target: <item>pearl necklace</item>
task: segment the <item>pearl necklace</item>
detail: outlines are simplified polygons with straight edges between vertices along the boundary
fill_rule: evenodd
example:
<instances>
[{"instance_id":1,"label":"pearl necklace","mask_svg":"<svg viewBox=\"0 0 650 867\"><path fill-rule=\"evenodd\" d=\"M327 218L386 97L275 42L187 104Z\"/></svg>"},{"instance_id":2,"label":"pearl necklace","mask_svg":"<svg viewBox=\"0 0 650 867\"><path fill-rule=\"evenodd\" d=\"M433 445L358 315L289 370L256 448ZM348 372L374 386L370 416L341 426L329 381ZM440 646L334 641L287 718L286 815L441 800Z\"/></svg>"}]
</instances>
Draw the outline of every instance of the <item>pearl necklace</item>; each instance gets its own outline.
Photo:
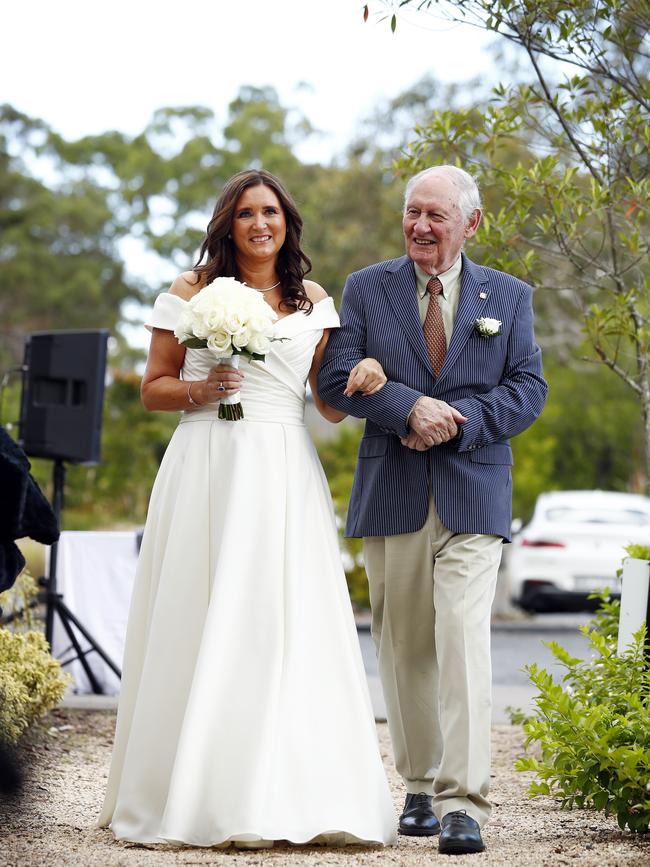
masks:
<instances>
[{"instance_id":1,"label":"pearl necklace","mask_svg":"<svg viewBox=\"0 0 650 867\"><path fill-rule=\"evenodd\" d=\"M270 291L275 288L276 288L280 285L281 281L282 280L278 280L276 283L271 286L266 288L250 287L261 293L264 293Z\"/></svg>"}]
</instances>

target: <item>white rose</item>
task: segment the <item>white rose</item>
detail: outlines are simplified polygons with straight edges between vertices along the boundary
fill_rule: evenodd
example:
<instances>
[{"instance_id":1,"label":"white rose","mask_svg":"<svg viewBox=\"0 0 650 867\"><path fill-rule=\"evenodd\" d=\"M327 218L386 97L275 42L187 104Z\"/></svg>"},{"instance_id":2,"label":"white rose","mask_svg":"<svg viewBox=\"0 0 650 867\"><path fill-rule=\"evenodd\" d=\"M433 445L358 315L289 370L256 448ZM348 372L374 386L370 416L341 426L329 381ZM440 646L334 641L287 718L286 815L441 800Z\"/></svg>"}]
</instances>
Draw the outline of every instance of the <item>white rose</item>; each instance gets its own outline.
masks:
<instances>
[{"instance_id":1,"label":"white rose","mask_svg":"<svg viewBox=\"0 0 650 867\"><path fill-rule=\"evenodd\" d=\"M481 336L488 337L496 336L501 333L502 322L496 319L487 317L480 317L475 322L475 329Z\"/></svg>"},{"instance_id":2,"label":"white rose","mask_svg":"<svg viewBox=\"0 0 650 867\"><path fill-rule=\"evenodd\" d=\"M205 317L212 313L215 309L220 309L223 311L236 305L236 300L238 293L236 287L242 285L232 278L219 278L206 286L191 299L190 303L194 311L201 316Z\"/></svg>"},{"instance_id":3,"label":"white rose","mask_svg":"<svg viewBox=\"0 0 650 867\"><path fill-rule=\"evenodd\" d=\"M220 309L215 309L204 316L204 323L211 333L222 330L226 331L230 330L225 325L225 313Z\"/></svg>"},{"instance_id":4,"label":"white rose","mask_svg":"<svg viewBox=\"0 0 650 867\"><path fill-rule=\"evenodd\" d=\"M500 328L502 324L500 320L484 317L483 320L483 325L485 329L495 334Z\"/></svg>"},{"instance_id":5,"label":"white rose","mask_svg":"<svg viewBox=\"0 0 650 867\"><path fill-rule=\"evenodd\" d=\"M190 309L184 309L174 330L174 334L179 342L182 343L193 336L192 325L192 315Z\"/></svg>"},{"instance_id":6,"label":"white rose","mask_svg":"<svg viewBox=\"0 0 650 867\"><path fill-rule=\"evenodd\" d=\"M246 346L246 348L250 353L264 355L269 351L271 344L269 338L264 335L259 333L254 333Z\"/></svg>"},{"instance_id":7,"label":"white rose","mask_svg":"<svg viewBox=\"0 0 650 867\"><path fill-rule=\"evenodd\" d=\"M253 340L256 347L264 346L264 351L268 350L268 343L273 334L272 322L278 316L258 292L230 277L220 277L211 282L193 297L189 303L191 311L191 332L201 339L208 339L210 348L216 351L232 351L231 342L237 349L243 348ZM255 352L261 351L258 347Z\"/></svg>"},{"instance_id":8,"label":"white rose","mask_svg":"<svg viewBox=\"0 0 650 867\"><path fill-rule=\"evenodd\" d=\"M220 329L210 334L207 338L207 344L208 348L218 353L224 357L228 357L232 355L231 335L227 331Z\"/></svg>"},{"instance_id":9,"label":"white rose","mask_svg":"<svg viewBox=\"0 0 650 867\"><path fill-rule=\"evenodd\" d=\"M248 327L244 326L237 332L232 334L232 343L237 349L241 349L245 348L251 339L252 335L251 331Z\"/></svg>"},{"instance_id":10,"label":"white rose","mask_svg":"<svg viewBox=\"0 0 650 867\"><path fill-rule=\"evenodd\" d=\"M224 318L222 327L231 334L234 335L240 333L246 322L247 317L246 316L245 311L233 310L228 312L227 312Z\"/></svg>"},{"instance_id":11,"label":"white rose","mask_svg":"<svg viewBox=\"0 0 650 867\"><path fill-rule=\"evenodd\" d=\"M273 334L273 321L270 319L265 317L255 316L249 320L248 325L252 333L262 335L270 338ZM272 313L277 316L273 310L270 308Z\"/></svg>"},{"instance_id":12,"label":"white rose","mask_svg":"<svg viewBox=\"0 0 650 867\"><path fill-rule=\"evenodd\" d=\"M231 292L237 292L244 285L238 281L233 277L219 277L214 280L208 285L215 291L224 293Z\"/></svg>"},{"instance_id":13,"label":"white rose","mask_svg":"<svg viewBox=\"0 0 650 867\"><path fill-rule=\"evenodd\" d=\"M197 293L190 299L189 304L191 308L197 315L202 316L214 305L214 299L209 287L205 287L204 289Z\"/></svg>"},{"instance_id":14,"label":"white rose","mask_svg":"<svg viewBox=\"0 0 650 867\"><path fill-rule=\"evenodd\" d=\"M202 339L206 339L211 333L209 328L206 324L203 318L195 314L192 319L192 329L195 336Z\"/></svg>"}]
</instances>

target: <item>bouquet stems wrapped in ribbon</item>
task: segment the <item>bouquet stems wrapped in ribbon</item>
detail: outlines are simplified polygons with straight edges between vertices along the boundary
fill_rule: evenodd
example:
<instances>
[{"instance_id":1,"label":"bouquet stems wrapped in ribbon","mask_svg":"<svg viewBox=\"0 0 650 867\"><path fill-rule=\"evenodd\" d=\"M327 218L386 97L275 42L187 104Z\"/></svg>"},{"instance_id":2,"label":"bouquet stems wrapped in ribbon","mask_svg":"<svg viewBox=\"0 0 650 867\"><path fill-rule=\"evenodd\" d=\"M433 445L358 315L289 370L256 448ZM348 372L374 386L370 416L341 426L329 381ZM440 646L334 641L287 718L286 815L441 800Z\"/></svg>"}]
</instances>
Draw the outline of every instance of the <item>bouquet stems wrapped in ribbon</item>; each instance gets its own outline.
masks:
<instances>
[{"instance_id":1,"label":"bouquet stems wrapped in ribbon","mask_svg":"<svg viewBox=\"0 0 650 867\"><path fill-rule=\"evenodd\" d=\"M189 348L208 348L215 354L218 363L239 367L239 354L253 360L263 361L273 339L273 325L278 315L256 290L230 277L218 277L190 299L179 320L174 333L179 342ZM219 418L239 421L244 415L238 392L222 399L219 406Z\"/></svg>"},{"instance_id":2,"label":"bouquet stems wrapped in ribbon","mask_svg":"<svg viewBox=\"0 0 650 867\"><path fill-rule=\"evenodd\" d=\"M222 397L220 400L218 415L220 419L235 420L239 420L244 417L243 408L239 396L239 391L234 394ZM217 362L221 364L226 364L234 368L239 368L239 354L234 354L229 357L218 358Z\"/></svg>"}]
</instances>

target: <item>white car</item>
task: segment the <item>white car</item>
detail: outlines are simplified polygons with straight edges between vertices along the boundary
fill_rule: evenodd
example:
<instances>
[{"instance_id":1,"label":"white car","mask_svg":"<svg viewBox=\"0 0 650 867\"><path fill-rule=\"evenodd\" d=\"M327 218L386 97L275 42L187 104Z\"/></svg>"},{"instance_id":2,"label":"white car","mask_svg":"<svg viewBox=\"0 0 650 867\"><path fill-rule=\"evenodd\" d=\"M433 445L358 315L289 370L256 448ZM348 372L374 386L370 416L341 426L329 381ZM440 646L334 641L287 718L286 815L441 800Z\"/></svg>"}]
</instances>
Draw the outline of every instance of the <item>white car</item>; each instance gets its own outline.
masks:
<instances>
[{"instance_id":1,"label":"white car","mask_svg":"<svg viewBox=\"0 0 650 867\"><path fill-rule=\"evenodd\" d=\"M624 547L631 543L650 545L650 498L634 494L599 491L564 491L544 493L538 497L531 521L515 536L508 552L506 568L512 602L529 611L594 610L594 602L586 600L589 594L606 586L614 596L620 594L620 579L616 575L625 555Z\"/></svg>"}]
</instances>

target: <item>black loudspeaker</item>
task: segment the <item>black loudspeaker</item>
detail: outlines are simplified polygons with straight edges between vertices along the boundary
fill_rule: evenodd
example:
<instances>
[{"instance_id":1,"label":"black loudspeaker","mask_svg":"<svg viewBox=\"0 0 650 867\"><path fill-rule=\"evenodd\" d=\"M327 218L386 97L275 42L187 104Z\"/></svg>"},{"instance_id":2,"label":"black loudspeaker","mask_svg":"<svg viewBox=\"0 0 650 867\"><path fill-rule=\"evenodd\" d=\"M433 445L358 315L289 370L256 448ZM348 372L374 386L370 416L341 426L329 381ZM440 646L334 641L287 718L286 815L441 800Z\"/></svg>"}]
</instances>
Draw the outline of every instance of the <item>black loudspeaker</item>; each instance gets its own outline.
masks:
<instances>
[{"instance_id":1,"label":"black loudspeaker","mask_svg":"<svg viewBox=\"0 0 650 867\"><path fill-rule=\"evenodd\" d=\"M29 335L25 347L23 384L20 421L20 445L29 456L68 461L73 463L96 464L100 459L100 444L107 347L109 331L101 330L37 332Z\"/></svg>"}]
</instances>

